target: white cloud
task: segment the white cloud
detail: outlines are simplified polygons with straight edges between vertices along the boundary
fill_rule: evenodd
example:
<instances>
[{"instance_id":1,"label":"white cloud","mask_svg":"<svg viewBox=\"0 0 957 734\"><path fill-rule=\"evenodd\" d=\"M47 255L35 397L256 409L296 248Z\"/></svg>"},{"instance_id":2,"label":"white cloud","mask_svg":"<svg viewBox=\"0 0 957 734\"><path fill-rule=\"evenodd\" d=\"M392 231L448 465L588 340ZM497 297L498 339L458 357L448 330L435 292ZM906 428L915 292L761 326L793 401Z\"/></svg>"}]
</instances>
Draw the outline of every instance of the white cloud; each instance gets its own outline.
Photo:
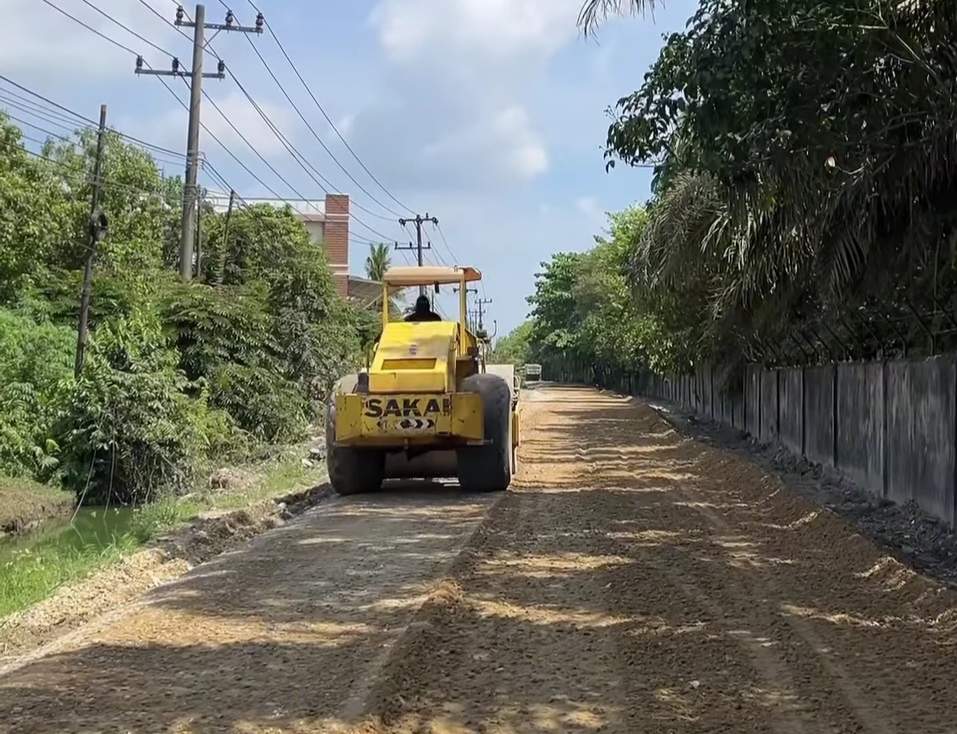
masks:
<instances>
[{"instance_id":1,"label":"white cloud","mask_svg":"<svg viewBox=\"0 0 957 734\"><path fill-rule=\"evenodd\" d=\"M531 181L549 170L550 156L546 140L527 104L555 54L578 35L576 22L581 0L379 0L369 19L389 66L387 72L391 94L357 115L351 139L381 159L388 159L414 186L447 185L460 189L495 188ZM394 137L405 143L391 150L381 143L381 124L387 118Z\"/></svg>"},{"instance_id":2,"label":"white cloud","mask_svg":"<svg viewBox=\"0 0 957 734\"><path fill-rule=\"evenodd\" d=\"M445 134L424 147L424 156L427 162L475 160L492 155L491 161L494 174L504 175L512 179L525 180L536 177L547 170L549 161L547 151L540 137L532 128L527 111L523 107L513 106L493 113L476 121L470 126Z\"/></svg>"},{"instance_id":3,"label":"white cloud","mask_svg":"<svg viewBox=\"0 0 957 734\"><path fill-rule=\"evenodd\" d=\"M206 128L227 147L244 160L255 156L241 139L240 133L264 156L289 156L286 148L244 96L234 91L222 98L212 97L223 114L204 99L202 105L202 120ZM154 142L177 150L183 148L185 143L188 118L186 110L178 105L154 120L148 122L145 137ZM296 134L298 118L290 107L257 99L257 104L271 121L283 134L293 148L298 148ZM206 131L200 133L202 151L208 152L218 149L218 145ZM133 124L127 124L128 129L133 129ZM142 127L144 123L140 122L135 127Z\"/></svg>"},{"instance_id":4,"label":"white cloud","mask_svg":"<svg viewBox=\"0 0 957 734\"><path fill-rule=\"evenodd\" d=\"M580 4L579 0L382 0L373 12L372 21L378 31L382 45L393 60L403 62L432 61L441 56L444 65L449 59L445 52L452 51L452 61L511 62L518 58L525 58L552 53L577 33L575 23Z\"/></svg>"},{"instance_id":5,"label":"white cloud","mask_svg":"<svg viewBox=\"0 0 957 734\"><path fill-rule=\"evenodd\" d=\"M603 224L605 220L606 216L605 212L596 198L591 196L584 196L576 199L576 206L579 211L588 217Z\"/></svg>"},{"instance_id":6,"label":"white cloud","mask_svg":"<svg viewBox=\"0 0 957 734\"><path fill-rule=\"evenodd\" d=\"M3 17L16 22L16 29L8 33L0 47L0 66L8 74L33 79L55 74L63 75L64 70L81 70L86 79L133 75L134 56L85 28L40 0L2 0ZM142 55L149 64L157 68L168 68L169 58L122 28L121 24L175 54L184 47L175 41L185 41L172 27L140 3L127 0L99 0L96 4L104 15L81 3L58 3L59 7L91 28ZM146 0L160 15L172 22L175 8L165 0Z\"/></svg>"}]
</instances>

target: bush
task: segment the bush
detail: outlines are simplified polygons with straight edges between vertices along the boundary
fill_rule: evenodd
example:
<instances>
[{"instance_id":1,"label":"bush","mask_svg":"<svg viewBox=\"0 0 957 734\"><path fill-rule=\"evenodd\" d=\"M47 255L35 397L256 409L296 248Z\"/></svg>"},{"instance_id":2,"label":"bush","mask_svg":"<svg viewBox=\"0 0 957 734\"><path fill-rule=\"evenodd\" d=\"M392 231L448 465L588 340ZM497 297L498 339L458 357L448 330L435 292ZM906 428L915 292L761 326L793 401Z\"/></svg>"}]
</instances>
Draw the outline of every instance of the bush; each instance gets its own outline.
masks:
<instances>
[{"instance_id":1,"label":"bush","mask_svg":"<svg viewBox=\"0 0 957 734\"><path fill-rule=\"evenodd\" d=\"M293 377L296 373L276 336L279 330L268 309L268 290L261 286L209 286L180 284L170 290L163 306L166 321L181 357L180 365L189 379L207 387L211 406L227 412L237 427L258 441L273 442L291 440L299 437L304 429L308 412L308 395Z\"/></svg>"},{"instance_id":2,"label":"bush","mask_svg":"<svg viewBox=\"0 0 957 734\"><path fill-rule=\"evenodd\" d=\"M180 180L164 177L148 153L112 134L107 139L100 174L111 182L99 200L110 222L109 234L98 246L89 313L90 341L82 376L73 379L77 303L85 264L91 175L97 146L95 135L85 130L73 140L47 143L42 160L29 156L20 143L20 133L0 115L0 219L6 226L0 232L0 474L57 480L89 503L108 499L132 504L186 491L208 463L246 459L276 443L299 439L335 379L355 366L360 350L356 313L337 295L322 244L312 239L290 207L240 206L229 219L207 207L202 220L203 268L197 283L183 284L176 273ZM374 331L374 320L366 319L366 331Z\"/></svg>"},{"instance_id":3,"label":"bush","mask_svg":"<svg viewBox=\"0 0 957 734\"><path fill-rule=\"evenodd\" d=\"M179 355L168 347L156 316L139 315L115 323L100 325L91 340L84 370L73 391L64 448L67 458L67 483L87 502L105 500L108 496L125 503L148 501L166 493L184 493L191 484L204 453L204 437L199 433L209 409L202 400L187 395L190 383L178 367Z\"/></svg>"},{"instance_id":4,"label":"bush","mask_svg":"<svg viewBox=\"0 0 957 734\"><path fill-rule=\"evenodd\" d=\"M62 416L72 377L76 334L70 329L48 323L40 323L8 310L0 309L0 429L0 473L16 476L30 476L42 479L50 479L57 470L59 449L55 434L55 426Z\"/></svg>"}]
</instances>

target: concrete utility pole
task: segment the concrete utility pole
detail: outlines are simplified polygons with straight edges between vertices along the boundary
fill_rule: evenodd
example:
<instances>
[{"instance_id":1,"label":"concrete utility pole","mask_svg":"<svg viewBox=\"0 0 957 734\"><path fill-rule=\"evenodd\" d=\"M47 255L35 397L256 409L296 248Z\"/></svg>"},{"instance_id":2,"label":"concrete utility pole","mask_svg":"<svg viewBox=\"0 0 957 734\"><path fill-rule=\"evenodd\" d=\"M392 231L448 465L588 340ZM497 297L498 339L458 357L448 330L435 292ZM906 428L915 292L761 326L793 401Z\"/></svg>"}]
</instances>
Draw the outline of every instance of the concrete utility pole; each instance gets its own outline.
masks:
<instances>
[{"instance_id":1,"label":"concrete utility pole","mask_svg":"<svg viewBox=\"0 0 957 734\"><path fill-rule=\"evenodd\" d=\"M493 299L476 299L477 310L478 320L478 329L484 328L483 320L485 311L484 312L483 306L486 304L491 304Z\"/></svg>"},{"instance_id":2,"label":"concrete utility pole","mask_svg":"<svg viewBox=\"0 0 957 734\"><path fill-rule=\"evenodd\" d=\"M471 322L473 311L466 309L466 321L467 325L471 328L470 322ZM466 305L467 303L467 294L471 293L477 295L479 290L476 288L466 288L465 292L466 294ZM461 289L457 286L452 288L454 293L459 293Z\"/></svg>"},{"instance_id":3,"label":"concrete utility pole","mask_svg":"<svg viewBox=\"0 0 957 734\"><path fill-rule=\"evenodd\" d=\"M91 297L91 283L97 243L106 233L108 224L105 215L99 208L99 200L102 187L101 178L102 162L106 135L107 105L101 105L98 131L96 155L94 163L92 200L90 210L88 248L82 288L75 360L75 377L79 377L83 368L88 331L88 316Z\"/></svg>"},{"instance_id":4,"label":"concrete utility pole","mask_svg":"<svg viewBox=\"0 0 957 734\"><path fill-rule=\"evenodd\" d=\"M423 250L432 248L430 243L423 245L422 227L424 223L429 222L438 226L438 218L430 217L427 212L424 218L417 214L414 219L399 218L398 221L402 227L409 223L414 223L416 227L417 241L415 245L410 244L407 246L394 245L396 250L416 250L418 266L423 267ZM425 294L427 288L424 285L419 287L420 295Z\"/></svg>"},{"instance_id":5,"label":"concrete utility pole","mask_svg":"<svg viewBox=\"0 0 957 734\"><path fill-rule=\"evenodd\" d=\"M177 57L173 59L171 71L145 69L143 56L137 57L135 73L143 75L164 76L175 76L189 79L190 95L187 153L180 246L180 272L183 279L189 282L193 273L193 246L197 199L197 184L199 157L199 141L201 114L202 80L206 78L225 79L225 61L220 59L215 73L203 73L203 60L206 49L205 30L234 31L259 34L263 32L264 18L259 12L254 26L237 25L232 11L227 11L224 24L205 23L205 6L197 3L193 21L185 20L185 11L181 5L176 9L175 26L194 29L193 42L192 68L188 71L180 69L180 63Z\"/></svg>"},{"instance_id":6,"label":"concrete utility pole","mask_svg":"<svg viewBox=\"0 0 957 734\"><path fill-rule=\"evenodd\" d=\"M231 189L228 207L225 218L222 246L222 250L217 277L219 285L225 280L225 269L228 256L228 240L230 223L232 215L236 197L235 191Z\"/></svg>"},{"instance_id":7,"label":"concrete utility pole","mask_svg":"<svg viewBox=\"0 0 957 734\"><path fill-rule=\"evenodd\" d=\"M195 270L195 276L198 280L202 280L202 259L203 255L202 242L202 227L203 205L206 195L206 191L199 187L199 194L196 206L195 248L195 259L196 263Z\"/></svg>"}]
</instances>

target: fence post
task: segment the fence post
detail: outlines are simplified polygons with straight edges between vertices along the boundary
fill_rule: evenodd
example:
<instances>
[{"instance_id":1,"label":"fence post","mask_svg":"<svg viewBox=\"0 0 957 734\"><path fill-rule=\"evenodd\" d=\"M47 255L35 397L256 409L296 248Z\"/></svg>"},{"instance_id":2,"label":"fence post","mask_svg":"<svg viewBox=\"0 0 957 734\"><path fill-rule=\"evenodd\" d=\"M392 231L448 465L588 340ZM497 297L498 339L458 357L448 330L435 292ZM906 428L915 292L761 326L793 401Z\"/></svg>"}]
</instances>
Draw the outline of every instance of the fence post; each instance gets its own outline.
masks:
<instances>
[{"instance_id":1,"label":"fence post","mask_svg":"<svg viewBox=\"0 0 957 734\"><path fill-rule=\"evenodd\" d=\"M801 433L801 455L806 457L807 447L806 437L807 435L807 414L806 403L807 393L806 366L802 366L801 369Z\"/></svg>"},{"instance_id":2,"label":"fence post","mask_svg":"<svg viewBox=\"0 0 957 734\"><path fill-rule=\"evenodd\" d=\"M888 497L888 409L889 405L888 394L888 364L886 360L882 360L882 399L883 403L882 414L882 438L881 442L882 450L882 498Z\"/></svg>"},{"instance_id":3,"label":"fence post","mask_svg":"<svg viewBox=\"0 0 957 734\"><path fill-rule=\"evenodd\" d=\"M776 380L776 428L775 437L780 443L781 433L781 369L779 368L775 370Z\"/></svg>"},{"instance_id":4,"label":"fence post","mask_svg":"<svg viewBox=\"0 0 957 734\"><path fill-rule=\"evenodd\" d=\"M832 414L833 428L832 443L832 458L834 469L839 469L839 453L838 449L839 443L839 402L838 398L839 382L838 363L832 364Z\"/></svg>"}]
</instances>

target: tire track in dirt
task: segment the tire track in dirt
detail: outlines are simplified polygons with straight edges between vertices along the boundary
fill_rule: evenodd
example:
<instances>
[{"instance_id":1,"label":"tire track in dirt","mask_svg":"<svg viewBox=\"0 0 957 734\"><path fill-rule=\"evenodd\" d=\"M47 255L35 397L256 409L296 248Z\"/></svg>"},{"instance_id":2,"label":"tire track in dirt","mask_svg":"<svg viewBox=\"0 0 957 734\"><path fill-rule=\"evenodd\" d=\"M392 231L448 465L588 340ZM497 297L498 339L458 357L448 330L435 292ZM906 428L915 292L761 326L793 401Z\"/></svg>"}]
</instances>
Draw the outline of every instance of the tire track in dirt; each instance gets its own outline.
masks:
<instances>
[{"instance_id":1,"label":"tire track in dirt","mask_svg":"<svg viewBox=\"0 0 957 734\"><path fill-rule=\"evenodd\" d=\"M211 562L147 597L143 606L0 679L0 734L121 732L397 734L594 734L733 732L748 734L952 733L957 715L957 595L895 563L835 516L784 490L779 482L744 460L684 438L645 404L585 389L546 388L525 400L520 470L513 490L498 498L398 493L334 502Z\"/></svg>"},{"instance_id":2,"label":"tire track in dirt","mask_svg":"<svg viewBox=\"0 0 957 734\"><path fill-rule=\"evenodd\" d=\"M896 566L837 518L794 496L755 466L682 437L646 405L592 391L566 388L543 391L523 429L522 469L517 486L495 509L453 567L452 579L422 609L419 625L402 641L375 690L370 731L398 734L553 732L841 732L952 732L956 708L945 695L957 685L954 646L955 594Z\"/></svg>"},{"instance_id":3,"label":"tire track in dirt","mask_svg":"<svg viewBox=\"0 0 957 734\"><path fill-rule=\"evenodd\" d=\"M448 489L428 492L402 490L364 497L333 500L157 589L120 614L71 637L51 653L0 677L0 731L4 734L90 734L94 732L212 734L267 732L350 732L361 721L369 688L423 601L496 498L469 496Z\"/></svg>"}]
</instances>

